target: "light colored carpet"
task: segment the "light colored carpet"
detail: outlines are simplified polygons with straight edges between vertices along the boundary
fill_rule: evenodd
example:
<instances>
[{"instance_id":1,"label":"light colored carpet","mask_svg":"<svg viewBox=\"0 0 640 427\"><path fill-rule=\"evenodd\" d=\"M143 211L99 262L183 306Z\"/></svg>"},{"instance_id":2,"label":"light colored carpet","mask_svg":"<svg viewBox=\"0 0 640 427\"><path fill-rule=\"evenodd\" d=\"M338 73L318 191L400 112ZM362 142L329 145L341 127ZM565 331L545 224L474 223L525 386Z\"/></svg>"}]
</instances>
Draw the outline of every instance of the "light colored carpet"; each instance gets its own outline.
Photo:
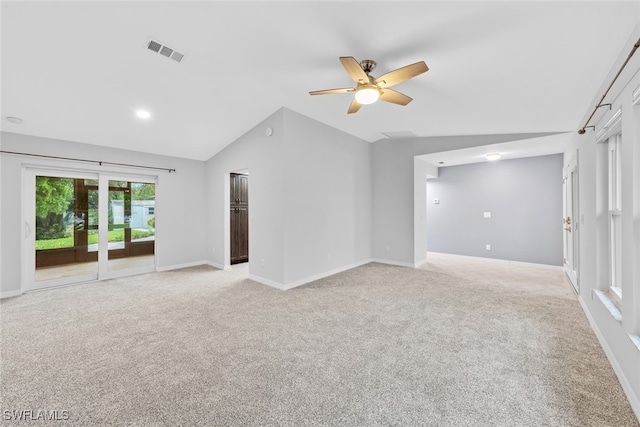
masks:
<instances>
[{"instance_id":1,"label":"light colored carpet","mask_svg":"<svg viewBox=\"0 0 640 427\"><path fill-rule=\"evenodd\" d=\"M504 283L495 284L456 276L457 272L429 264L420 270L372 263L283 293L247 279L246 265L223 271L203 267L110 280L27 294L1 302L0 417L6 410L67 411L69 420L54 425L119 425L296 426L319 425L342 426L633 426L639 425L575 297L568 288L559 293L557 277L529 278L530 287ZM554 290L545 294L530 283L549 280Z\"/></svg>"}]
</instances>

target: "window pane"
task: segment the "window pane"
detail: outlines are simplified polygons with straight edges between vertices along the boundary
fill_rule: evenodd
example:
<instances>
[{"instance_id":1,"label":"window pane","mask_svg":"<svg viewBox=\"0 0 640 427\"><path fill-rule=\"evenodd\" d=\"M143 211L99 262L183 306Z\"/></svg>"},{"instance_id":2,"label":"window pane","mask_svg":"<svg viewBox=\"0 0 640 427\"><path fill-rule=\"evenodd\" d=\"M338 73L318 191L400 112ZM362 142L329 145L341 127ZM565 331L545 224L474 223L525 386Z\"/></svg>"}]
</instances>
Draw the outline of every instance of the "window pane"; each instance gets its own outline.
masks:
<instances>
[{"instance_id":1,"label":"window pane","mask_svg":"<svg viewBox=\"0 0 640 427\"><path fill-rule=\"evenodd\" d=\"M97 193L94 186L87 187L85 178L76 178L41 176L36 176L35 195L36 203L35 222L36 226L35 255L35 280L39 282L85 276L97 276L97 234L91 237L88 229L93 226L97 229L98 214L97 199L92 201L91 192Z\"/></svg>"},{"instance_id":2,"label":"window pane","mask_svg":"<svg viewBox=\"0 0 640 427\"><path fill-rule=\"evenodd\" d=\"M109 260L108 267L110 271L152 266L155 264L155 184L124 181L109 181Z\"/></svg>"},{"instance_id":3,"label":"window pane","mask_svg":"<svg viewBox=\"0 0 640 427\"><path fill-rule=\"evenodd\" d=\"M132 241L145 241L154 240L155 234L155 185L146 183L131 183L131 215Z\"/></svg>"},{"instance_id":4,"label":"window pane","mask_svg":"<svg viewBox=\"0 0 640 427\"><path fill-rule=\"evenodd\" d=\"M621 229L621 216L618 214L612 214L610 224L610 232L611 266L610 264L611 272L611 287L616 289L619 294L621 294L621 236L622 238Z\"/></svg>"},{"instance_id":5,"label":"window pane","mask_svg":"<svg viewBox=\"0 0 640 427\"><path fill-rule=\"evenodd\" d=\"M74 191L74 180L70 178L64 178L36 176L36 250L45 250L62 248L74 246L74 235L73 231L75 222L74 207L75 202Z\"/></svg>"}]
</instances>

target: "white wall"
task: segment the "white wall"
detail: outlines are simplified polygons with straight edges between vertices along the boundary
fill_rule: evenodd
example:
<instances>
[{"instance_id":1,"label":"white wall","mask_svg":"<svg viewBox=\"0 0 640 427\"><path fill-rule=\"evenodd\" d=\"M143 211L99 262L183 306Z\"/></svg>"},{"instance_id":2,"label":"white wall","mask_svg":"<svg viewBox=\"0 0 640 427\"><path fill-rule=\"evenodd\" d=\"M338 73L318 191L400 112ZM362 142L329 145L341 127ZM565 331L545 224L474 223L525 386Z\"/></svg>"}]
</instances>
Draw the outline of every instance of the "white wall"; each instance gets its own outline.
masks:
<instances>
[{"instance_id":1,"label":"white wall","mask_svg":"<svg viewBox=\"0 0 640 427\"><path fill-rule=\"evenodd\" d=\"M285 283L289 285L305 282L317 276L357 265L371 258L372 205L371 200L371 144L292 111L284 109L285 135L285 240Z\"/></svg>"},{"instance_id":2,"label":"white wall","mask_svg":"<svg viewBox=\"0 0 640 427\"><path fill-rule=\"evenodd\" d=\"M284 214L285 210L284 181L284 110L280 109L207 161L206 165L207 205L207 215L208 255L215 265L222 268L229 266L229 173L239 171L249 171L249 244L250 274L263 282L277 285L284 283ZM272 129L272 135L266 135L266 128Z\"/></svg>"},{"instance_id":3,"label":"white wall","mask_svg":"<svg viewBox=\"0 0 640 427\"><path fill-rule=\"evenodd\" d=\"M570 144L565 157L578 153L579 182L579 299L627 395L636 415L640 418L640 162L640 148L637 141L640 136L640 104L632 105L633 93L640 89L640 55L636 52L603 103L613 103L611 109L602 106L590 125L596 125L595 131L590 129L584 135L572 134ZM622 114L623 155L622 174L622 204L623 218L622 245L623 249L622 266L622 293L623 297L620 314L614 307L606 293L609 285L607 190L607 151L605 146L596 143L596 136L613 115L621 108ZM636 28L606 80L602 84L602 91L594 96L594 106L598 102L640 35L640 28ZM592 111L585 112L585 120ZM615 316L621 314L621 319Z\"/></svg>"},{"instance_id":4,"label":"white wall","mask_svg":"<svg viewBox=\"0 0 640 427\"><path fill-rule=\"evenodd\" d=\"M168 157L59 140L1 132L1 150L8 151L140 165L164 168L176 168L176 173L112 166L6 154L0 155L1 167L0 176L1 200L3 211L1 221L0 296L20 294L21 285L22 245L23 237L22 200L25 196L21 185L23 166L28 165L52 168L139 175L158 175L158 184L156 189L157 217L156 256L158 270L206 262L205 221L205 162Z\"/></svg>"},{"instance_id":5,"label":"white wall","mask_svg":"<svg viewBox=\"0 0 640 427\"><path fill-rule=\"evenodd\" d=\"M207 163L209 234L209 254L214 263L223 267L229 265L228 217L224 215L228 208L228 199L224 196L228 186L227 174L237 170L249 170L249 275L254 279L282 289L293 287L317 278L366 262L370 259L371 234L371 147L368 143L283 107L212 158ZM265 135L268 127L274 131L271 136Z\"/></svg>"}]
</instances>

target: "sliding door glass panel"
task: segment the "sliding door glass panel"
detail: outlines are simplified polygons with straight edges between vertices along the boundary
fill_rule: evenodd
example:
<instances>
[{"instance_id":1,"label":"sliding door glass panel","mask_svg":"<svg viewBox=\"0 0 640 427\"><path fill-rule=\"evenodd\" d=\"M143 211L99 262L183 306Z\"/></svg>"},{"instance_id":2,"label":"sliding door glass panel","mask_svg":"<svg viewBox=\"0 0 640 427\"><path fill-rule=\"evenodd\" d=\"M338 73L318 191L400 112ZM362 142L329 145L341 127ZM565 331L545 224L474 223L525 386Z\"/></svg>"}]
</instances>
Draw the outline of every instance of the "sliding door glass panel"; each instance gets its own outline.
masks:
<instances>
[{"instance_id":1,"label":"sliding door glass panel","mask_svg":"<svg viewBox=\"0 0 640 427\"><path fill-rule=\"evenodd\" d=\"M108 270L112 271L145 268L155 266L155 184L122 180L109 180L109 199L108 222L109 226L108 263Z\"/></svg>"},{"instance_id":2,"label":"sliding door glass panel","mask_svg":"<svg viewBox=\"0 0 640 427\"><path fill-rule=\"evenodd\" d=\"M92 221L90 219L91 215L89 191L84 178L35 175L35 282L40 282L44 285L73 282L65 279L77 277L82 279L97 277L98 271L97 252L91 252L89 234ZM97 231L97 215L93 219ZM94 238L97 247L97 234ZM95 203L96 210L98 202L96 198Z\"/></svg>"}]
</instances>

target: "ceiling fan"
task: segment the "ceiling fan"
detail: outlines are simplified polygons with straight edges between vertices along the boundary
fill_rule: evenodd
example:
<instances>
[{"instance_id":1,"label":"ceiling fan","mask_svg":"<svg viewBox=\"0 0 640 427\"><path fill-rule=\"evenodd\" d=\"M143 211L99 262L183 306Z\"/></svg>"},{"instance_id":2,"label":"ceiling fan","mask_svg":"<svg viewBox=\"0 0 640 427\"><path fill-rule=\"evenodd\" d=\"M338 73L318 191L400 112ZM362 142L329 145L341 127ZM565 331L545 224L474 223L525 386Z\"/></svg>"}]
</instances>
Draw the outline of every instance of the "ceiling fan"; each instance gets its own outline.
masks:
<instances>
[{"instance_id":1,"label":"ceiling fan","mask_svg":"<svg viewBox=\"0 0 640 427\"><path fill-rule=\"evenodd\" d=\"M344 88L312 91L308 93L312 95L337 94L344 93L355 92L355 96L348 109L348 114L356 113L362 105L371 104L379 99L388 102L400 105L406 105L413 100L411 97L391 89L389 87L397 84L421 74L429 70L425 62L421 61L389 72L377 78L373 77L369 73L375 69L377 64L372 60L365 60L358 62L354 57L339 57L341 63L353 81L357 83L356 88Z\"/></svg>"}]
</instances>

